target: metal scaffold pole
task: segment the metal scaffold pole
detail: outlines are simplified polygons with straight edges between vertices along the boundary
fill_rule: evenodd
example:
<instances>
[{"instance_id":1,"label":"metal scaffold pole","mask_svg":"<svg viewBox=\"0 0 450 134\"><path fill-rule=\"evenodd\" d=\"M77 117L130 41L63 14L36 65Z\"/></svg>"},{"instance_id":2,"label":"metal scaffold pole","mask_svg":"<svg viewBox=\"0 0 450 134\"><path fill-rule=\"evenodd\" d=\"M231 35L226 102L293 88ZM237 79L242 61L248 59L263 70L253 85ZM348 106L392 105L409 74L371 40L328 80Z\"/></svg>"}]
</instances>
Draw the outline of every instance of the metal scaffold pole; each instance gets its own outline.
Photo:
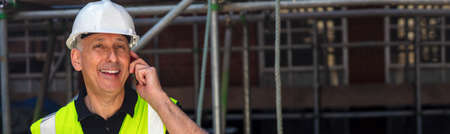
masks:
<instances>
[{"instance_id":1,"label":"metal scaffold pole","mask_svg":"<svg viewBox=\"0 0 450 134\"><path fill-rule=\"evenodd\" d=\"M275 62L274 69L275 67L274 73L275 71L274 75L276 87L276 108L277 126L277 130L278 134L282 134L283 133L282 122L282 105L281 98L282 100L281 91L281 87L280 68L280 30L281 26L280 21L281 21L280 16L280 0L276 0L275 9L275 27L276 31L275 36Z\"/></svg>"},{"instance_id":2,"label":"metal scaffold pole","mask_svg":"<svg viewBox=\"0 0 450 134\"><path fill-rule=\"evenodd\" d=\"M233 27L231 23L231 19L227 17L225 33L224 38L224 48L222 60L222 66L221 85L221 94L220 92L221 98L221 105L222 111L221 115L222 125L222 130L225 130L226 126L227 107L229 87L230 64L230 63L232 39L232 29ZM232 15L232 13L229 14Z\"/></svg>"},{"instance_id":3,"label":"metal scaffold pole","mask_svg":"<svg viewBox=\"0 0 450 134\"><path fill-rule=\"evenodd\" d=\"M314 134L320 134L320 90L319 66L319 46L317 34L317 23L318 22L314 21L312 33L313 43L313 67L314 65L313 72L313 78L314 106L314 110L313 114L314 120Z\"/></svg>"},{"instance_id":4,"label":"metal scaffold pole","mask_svg":"<svg viewBox=\"0 0 450 134\"><path fill-rule=\"evenodd\" d=\"M69 49L67 49L65 50L67 54L66 55L65 69L66 77L67 91L66 95L67 97L66 101L69 102L71 101L69 100L72 100L74 87L73 84L73 74L72 65L70 59L70 54Z\"/></svg>"},{"instance_id":5,"label":"metal scaffold pole","mask_svg":"<svg viewBox=\"0 0 450 134\"><path fill-rule=\"evenodd\" d=\"M194 80L195 96L196 100L194 101L197 102L198 100L199 84L200 79L199 63L199 59L200 49L198 45L199 45L199 40L198 42L199 36L199 24L195 23L194 23L192 27L193 29L193 52L194 70L193 68L194 74Z\"/></svg>"},{"instance_id":6,"label":"metal scaffold pole","mask_svg":"<svg viewBox=\"0 0 450 134\"><path fill-rule=\"evenodd\" d=\"M244 134L251 134L251 120L250 96L250 85L249 66L249 60L248 37L248 29L246 20L244 12L243 14L242 12L241 17L243 25L243 48L242 52L243 68L243 73L244 97Z\"/></svg>"},{"instance_id":7,"label":"metal scaffold pole","mask_svg":"<svg viewBox=\"0 0 450 134\"><path fill-rule=\"evenodd\" d=\"M420 61L421 56L420 54L420 50L421 46L419 45L421 40L420 38L421 34L420 29L420 25L419 23L421 18L417 17L415 19L415 38L414 42L415 58L415 94L416 114L416 132L417 134L421 134L423 133L422 126L423 128L422 121L422 113L421 94L421 80Z\"/></svg>"},{"instance_id":8,"label":"metal scaffold pole","mask_svg":"<svg viewBox=\"0 0 450 134\"><path fill-rule=\"evenodd\" d=\"M40 82L40 89L37 95L37 99L34 110L33 117L33 121L38 121L41 116L43 108L45 97L49 89L47 88L51 87L50 84L51 78L50 80L51 72L51 67L53 60L55 48L56 36L54 32L55 31L54 29L53 20L48 20L48 30L47 32L48 36L48 40L47 42L48 46L46 52L46 61L43 67L42 74L42 78Z\"/></svg>"},{"instance_id":9,"label":"metal scaffold pole","mask_svg":"<svg viewBox=\"0 0 450 134\"><path fill-rule=\"evenodd\" d=\"M7 47L7 26L6 15L3 10L4 9L0 9L0 52L1 72L1 91L2 111L2 125L3 129L2 133L5 134L9 134L11 133L10 120L10 113L8 83L8 68Z\"/></svg>"},{"instance_id":10,"label":"metal scaffold pole","mask_svg":"<svg viewBox=\"0 0 450 134\"><path fill-rule=\"evenodd\" d=\"M281 8L285 9L294 8L300 8L334 6L350 6L373 5L384 5L407 4L448 4L448 1L444 0L377 0L307 0L293 2L289 1L284 1L280 3ZM127 7L126 9L130 14L134 16L145 15L161 15L166 13L172 10L178 10L178 7L183 7L187 9L182 12L187 14L198 13L207 13L207 6L204 4L195 4L188 6L193 0L184 0L177 5L163 5L147 6ZM68 10L58 10L36 11L27 11L19 12L12 17L13 20L22 19L36 19L59 18L70 18L74 17L78 13L79 9L72 9ZM259 1L257 2L240 2L224 4L221 9L222 12L237 11L250 11L273 10L274 8L275 2L271 1ZM364 13L354 14L355 15L364 15ZM407 11L403 13L410 12ZM445 11L441 13L448 12Z\"/></svg>"},{"instance_id":11,"label":"metal scaffold pole","mask_svg":"<svg viewBox=\"0 0 450 134\"><path fill-rule=\"evenodd\" d=\"M211 5L208 5L212 7L211 18L211 61L212 87L212 95L213 101L212 105L213 117L213 123L214 133L217 134L221 134L224 132L221 128L221 116L220 97L219 76L219 52L218 31L218 13L219 7L217 1L218 0L211 0Z\"/></svg>"},{"instance_id":12,"label":"metal scaffold pole","mask_svg":"<svg viewBox=\"0 0 450 134\"><path fill-rule=\"evenodd\" d=\"M156 35L169 25L172 20L176 17L186 8L191 4L193 0L183 0L175 7L165 16L155 25L148 31L143 35L136 46L131 49L136 52L137 51L140 49L144 48L147 43Z\"/></svg>"},{"instance_id":13,"label":"metal scaffold pole","mask_svg":"<svg viewBox=\"0 0 450 134\"><path fill-rule=\"evenodd\" d=\"M201 128L202 116L203 102L205 86L206 72L206 67L208 55L209 38L211 23L211 16L212 8L209 6L208 9L208 11L206 17L206 22L204 36L203 46L202 59L201 68L200 83L197 98L196 117L196 122ZM208 0L208 5L210 5L211 5L211 0Z\"/></svg>"}]
</instances>

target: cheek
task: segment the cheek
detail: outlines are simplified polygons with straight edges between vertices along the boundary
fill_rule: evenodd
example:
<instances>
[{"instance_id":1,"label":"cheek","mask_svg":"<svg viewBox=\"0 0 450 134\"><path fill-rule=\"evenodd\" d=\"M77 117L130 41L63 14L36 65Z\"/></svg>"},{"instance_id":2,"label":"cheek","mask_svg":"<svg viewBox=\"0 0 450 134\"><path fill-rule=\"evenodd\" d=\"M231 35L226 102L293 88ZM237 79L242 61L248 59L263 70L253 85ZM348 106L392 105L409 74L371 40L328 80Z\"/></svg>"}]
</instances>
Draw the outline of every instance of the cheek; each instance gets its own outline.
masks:
<instances>
[{"instance_id":1,"label":"cheek","mask_svg":"<svg viewBox=\"0 0 450 134\"><path fill-rule=\"evenodd\" d=\"M130 63L130 55L121 55L120 61L124 70L128 72L128 70Z\"/></svg>"},{"instance_id":2,"label":"cheek","mask_svg":"<svg viewBox=\"0 0 450 134\"><path fill-rule=\"evenodd\" d=\"M97 66L101 59L98 55L92 54L88 55L86 55L82 56L82 60L81 63L84 69L87 70L93 71L97 71Z\"/></svg>"}]
</instances>

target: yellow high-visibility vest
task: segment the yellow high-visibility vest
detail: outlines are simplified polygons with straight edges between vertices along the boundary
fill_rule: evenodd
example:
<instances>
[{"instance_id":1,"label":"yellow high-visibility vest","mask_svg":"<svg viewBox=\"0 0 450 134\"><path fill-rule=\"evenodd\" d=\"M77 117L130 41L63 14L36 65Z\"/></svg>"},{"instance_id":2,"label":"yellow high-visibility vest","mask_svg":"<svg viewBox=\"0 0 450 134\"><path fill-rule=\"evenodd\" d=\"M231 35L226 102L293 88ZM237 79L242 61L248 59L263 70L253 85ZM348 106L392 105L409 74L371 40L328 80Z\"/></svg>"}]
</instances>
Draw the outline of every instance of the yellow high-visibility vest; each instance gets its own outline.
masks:
<instances>
[{"instance_id":1,"label":"yellow high-visibility vest","mask_svg":"<svg viewBox=\"0 0 450 134\"><path fill-rule=\"evenodd\" d=\"M71 101L65 106L60 109L55 113L41 119L33 123L30 128L32 134L84 134L80 123L78 119L74 101ZM121 134L162 134L166 133L166 129L162 121L159 116L153 108L144 100L139 96L136 103L133 118L128 114L126 114L119 132ZM178 101L172 98L169 99L177 105Z\"/></svg>"}]
</instances>

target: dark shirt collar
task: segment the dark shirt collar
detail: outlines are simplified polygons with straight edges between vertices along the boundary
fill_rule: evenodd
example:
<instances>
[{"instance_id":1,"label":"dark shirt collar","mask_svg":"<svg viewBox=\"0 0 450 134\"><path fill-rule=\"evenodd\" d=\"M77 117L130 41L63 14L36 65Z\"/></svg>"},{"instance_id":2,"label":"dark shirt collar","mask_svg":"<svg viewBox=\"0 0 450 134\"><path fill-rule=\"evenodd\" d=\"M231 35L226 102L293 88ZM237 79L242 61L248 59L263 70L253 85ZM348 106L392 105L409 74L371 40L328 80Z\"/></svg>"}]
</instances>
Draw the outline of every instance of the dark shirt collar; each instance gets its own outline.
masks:
<instances>
[{"instance_id":1,"label":"dark shirt collar","mask_svg":"<svg viewBox=\"0 0 450 134\"><path fill-rule=\"evenodd\" d=\"M135 91L131 89L125 88L125 93L124 100L121 107L115 114L122 112L129 114L133 118L135 105L137 101L137 94ZM83 87L80 91L78 97L75 101L75 105L78 117L78 121L81 121L87 118L87 117L95 115L95 113L93 113L88 109L84 100L84 99L87 94L85 87Z\"/></svg>"}]
</instances>

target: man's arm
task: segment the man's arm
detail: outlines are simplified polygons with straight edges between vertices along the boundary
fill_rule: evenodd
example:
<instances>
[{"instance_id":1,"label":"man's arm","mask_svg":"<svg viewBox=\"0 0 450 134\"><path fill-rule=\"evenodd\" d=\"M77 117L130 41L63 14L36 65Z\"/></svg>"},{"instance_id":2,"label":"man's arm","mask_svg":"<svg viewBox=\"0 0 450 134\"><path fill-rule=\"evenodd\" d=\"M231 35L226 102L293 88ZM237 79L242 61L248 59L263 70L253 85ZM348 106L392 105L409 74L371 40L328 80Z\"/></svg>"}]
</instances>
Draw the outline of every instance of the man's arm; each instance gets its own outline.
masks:
<instances>
[{"instance_id":1,"label":"man's arm","mask_svg":"<svg viewBox=\"0 0 450 134\"><path fill-rule=\"evenodd\" d=\"M130 64L130 73L134 73L138 83L136 86L138 94L152 106L161 118L167 129L171 134L188 134L207 133L194 123L178 106L171 101L167 95L162 89L158 78L156 69L150 66L135 53L131 51L130 53L133 58L137 59Z\"/></svg>"}]
</instances>

